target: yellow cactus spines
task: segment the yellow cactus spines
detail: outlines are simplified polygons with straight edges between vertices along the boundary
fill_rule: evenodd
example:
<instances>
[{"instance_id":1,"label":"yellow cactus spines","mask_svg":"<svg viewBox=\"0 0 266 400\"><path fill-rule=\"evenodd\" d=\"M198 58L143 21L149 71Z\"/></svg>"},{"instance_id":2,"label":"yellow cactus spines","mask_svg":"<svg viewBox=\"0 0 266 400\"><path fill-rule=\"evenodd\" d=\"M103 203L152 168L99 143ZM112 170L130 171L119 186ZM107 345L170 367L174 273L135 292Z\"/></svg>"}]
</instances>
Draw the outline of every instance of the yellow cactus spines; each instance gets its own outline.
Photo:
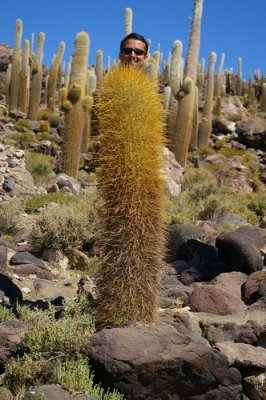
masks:
<instances>
[{"instance_id":1,"label":"yellow cactus spines","mask_svg":"<svg viewBox=\"0 0 266 400\"><path fill-rule=\"evenodd\" d=\"M38 39L37 48L34 60L34 66L32 70L32 75L30 92L30 96L28 114L28 118L32 120L37 120L38 111L41 98L42 75L42 69L43 47L45 38L45 34L41 31L38 35Z\"/></svg>"},{"instance_id":2,"label":"yellow cactus spines","mask_svg":"<svg viewBox=\"0 0 266 400\"><path fill-rule=\"evenodd\" d=\"M12 62L11 77L9 89L9 111L17 111L18 94L19 88L19 77L21 66L21 61L20 50L21 46L22 28L22 22L21 18L16 20L16 24L15 43L12 58Z\"/></svg>"},{"instance_id":3,"label":"yellow cactus spines","mask_svg":"<svg viewBox=\"0 0 266 400\"><path fill-rule=\"evenodd\" d=\"M79 32L76 37L72 61L72 65L67 100L62 104L62 108L65 112L65 126L63 150L62 156L63 160L63 171L67 174L75 178L77 177L79 165L81 140L84 126L84 111L82 101L86 93L88 60L89 50L89 35L85 32Z\"/></svg>"},{"instance_id":4,"label":"yellow cactus spines","mask_svg":"<svg viewBox=\"0 0 266 400\"><path fill-rule=\"evenodd\" d=\"M104 202L102 213L102 229L101 236L104 258L97 283L98 292L96 313L98 325L120 324L129 321L152 322L156 317L160 286L161 262L164 246L164 227L163 222L164 196L164 183L161 175L164 120L164 110L160 95L156 92L154 83L139 69L120 67L109 72L104 79L104 84L99 94L98 113L101 136L101 147L99 180Z\"/></svg>"},{"instance_id":5,"label":"yellow cactus spines","mask_svg":"<svg viewBox=\"0 0 266 400\"><path fill-rule=\"evenodd\" d=\"M28 40L24 40L24 44L22 56L21 69L19 76L19 86L18 97L17 106L18 110L22 112L26 115L28 105L29 93L29 82L30 68L29 64L30 48L30 43Z\"/></svg>"},{"instance_id":6,"label":"yellow cactus spines","mask_svg":"<svg viewBox=\"0 0 266 400\"><path fill-rule=\"evenodd\" d=\"M55 107L56 99L56 90L58 79L59 71L62 61L65 49L65 43L61 42L59 47L58 52L55 57L51 68L49 74L48 86L47 93L47 101L48 107L54 111Z\"/></svg>"}]
</instances>

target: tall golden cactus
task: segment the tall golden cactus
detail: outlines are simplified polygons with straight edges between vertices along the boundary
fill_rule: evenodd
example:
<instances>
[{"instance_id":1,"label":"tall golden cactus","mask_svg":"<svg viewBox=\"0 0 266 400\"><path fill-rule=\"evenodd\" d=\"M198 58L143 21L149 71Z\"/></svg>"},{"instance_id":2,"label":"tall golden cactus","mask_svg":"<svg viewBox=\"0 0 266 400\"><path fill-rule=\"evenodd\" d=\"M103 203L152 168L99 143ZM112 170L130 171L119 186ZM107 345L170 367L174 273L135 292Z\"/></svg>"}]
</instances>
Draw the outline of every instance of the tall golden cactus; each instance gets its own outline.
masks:
<instances>
[{"instance_id":1,"label":"tall golden cactus","mask_svg":"<svg viewBox=\"0 0 266 400\"><path fill-rule=\"evenodd\" d=\"M211 52L209 58L209 67L207 85L206 92L206 96L202 116L202 120L199 127L198 138L198 145L201 146L208 145L212 129L212 121L213 105L214 83L214 70L216 59L216 53Z\"/></svg>"},{"instance_id":2,"label":"tall golden cactus","mask_svg":"<svg viewBox=\"0 0 266 400\"><path fill-rule=\"evenodd\" d=\"M61 66L62 61L65 49L65 43L61 42L57 53L53 61L49 74L47 93L47 104L50 109L54 111L55 107L56 99L56 89L58 80L59 70Z\"/></svg>"},{"instance_id":3,"label":"tall golden cactus","mask_svg":"<svg viewBox=\"0 0 266 400\"><path fill-rule=\"evenodd\" d=\"M184 83L189 82L191 86L189 93L180 99L178 106L178 111L177 122L173 138L173 149L176 159L182 166L186 166L186 160L192 131L194 110L195 101L194 100L195 91L192 87L196 84L198 59L200 44L200 36L203 0L194 0L194 9L188 50L184 74Z\"/></svg>"},{"instance_id":4,"label":"tall golden cactus","mask_svg":"<svg viewBox=\"0 0 266 400\"><path fill-rule=\"evenodd\" d=\"M22 22L21 18L16 20L16 24L15 43L12 58L12 62L11 77L9 89L9 111L17 111L17 107L19 87L19 83L21 64L21 58L20 51L21 47L22 27Z\"/></svg>"},{"instance_id":5,"label":"tall golden cactus","mask_svg":"<svg viewBox=\"0 0 266 400\"><path fill-rule=\"evenodd\" d=\"M72 61L72 65L67 100L63 102L62 107L65 113L65 128L63 150L63 169L65 173L75 178L77 177L79 165L81 140L84 126L84 114L83 103L86 103L85 93L87 81L87 72L89 49L89 45L90 43L88 34L85 32L79 32L76 37Z\"/></svg>"},{"instance_id":6,"label":"tall golden cactus","mask_svg":"<svg viewBox=\"0 0 266 400\"><path fill-rule=\"evenodd\" d=\"M33 63L32 70L32 75L30 93L29 107L28 114L28 118L32 120L37 120L37 116L39 108L41 98L42 76L42 69L43 47L45 38L45 34L41 31L38 35L38 40L36 52Z\"/></svg>"},{"instance_id":7,"label":"tall golden cactus","mask_svg":"<svg viewBox=\"0 0 266 400\"><path fill-rule=\"evenodd\" d=\"M26 115L28 106L29 94L29 83L30 67L29 63L30 51L30 44L29 40L24 40L24 43L22 56L21 69L19 77L19 86L18 97L17 106L18 110L22 112Z\"/></svg>"},{"instance_id":8,"label":"tall golden cactus","mask_svg":"<svg viewBox=\"0 0 266 400\"><path fill-rule=\"evenodd\" d=\"M101 135L100 173L99 180L105 204L102 211L102 227L101 240L103 245L104 257L97 284L98 291L97 304L97 320L99 325L120 324L126 321L152 321L156 316L160 286L160 278L161 260L164 244L163 209L164 186L160 171L162 166L163 125L164 111L160 97L156 91L154 83L142 71L132 68L117 68L107 74L99 96L98 111Z\"/></svg>"}]
</instances>

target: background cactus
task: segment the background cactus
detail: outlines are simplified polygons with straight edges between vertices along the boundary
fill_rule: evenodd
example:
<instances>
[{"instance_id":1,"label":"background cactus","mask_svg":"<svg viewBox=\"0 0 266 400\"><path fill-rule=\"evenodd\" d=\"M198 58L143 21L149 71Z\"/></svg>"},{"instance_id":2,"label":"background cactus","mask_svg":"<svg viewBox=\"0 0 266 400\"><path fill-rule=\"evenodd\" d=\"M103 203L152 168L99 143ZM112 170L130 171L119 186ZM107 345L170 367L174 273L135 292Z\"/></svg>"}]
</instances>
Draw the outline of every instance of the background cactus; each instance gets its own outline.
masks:
<instances>
[{"instance_id":1,"label":"background cactus","mask_svg":"<svg viewBox=\"0 0 266 400\"><path fill-rule=\"evenodd\" d=\"M173 43L173 46L171 56L171 61L169 71L169 85L171 88L171 94L169 104L169 112L167 118L167 133L169 138L172 138L176 123L178 106L178 103L174 96L176 95L180 88L181 80L182 58L182 42L178 40Z\"/></svg>"},{"instance_id":2,"label":"background cactus","mask_svg":"<svg viewBox=\"0 0 266 400\"><path fill-rule=\"evenodd\" d=\"M29 64L30 50L30 44L28 40L24 40L23 52L22 55L21 70L19 76L19 87L18 96L17 107L19 111L26 115L28 106L29 94L29 86L30 68Z\"/></svg>"},{"instance_id":3,"label":"background cactus","mask_svg":"<svg viewBox=\"0 0 266 400\"><path fill-rule=\"evenodd\" d=\"M241 96L242 92L242 60L240 56L238 59L238 68L236 84L236 94L239 96Z\"/></svg>"},{"instance_id":4,"label":"background cactus","mask_svg":"<svg viewBox=\"0 0 266 400\"><path fill-rule=\"evenodd\" d=\"M45 34L41 31L38 35L38 40L36 53L33 61L32 72L31 86L30 91L30 96L28 114L28 118L32 120L37 120L37 116L39 108L41 98L42 76L42 69L43 47L45 38Z\"/></svg>"},{"instance_id":5,"label":"background cactus","mask_svg":"<svg viewBox=\"0 0 266 400\"><path fill-rule=\"evenodd\" d=\"M125 8L125 36L126 36L131 33L132 33L132 25L133 13L131 8Z\"/></svg>"},{"instance_id":6,"label":"background cactus","mask_svg":"<svg viewBox=\"0 0 266 400\"><path fill-rule=\"evenodd\" d=\"M195 101L194 100L195 90L193 90L193 86L196 84L198 59L200 44L200 34L203 0L194 0L194 9L188 50L184 74L184 81L188 78L191 80L192 85L192 91L179 100L177 122L173 138L173 149L176 159L182 166L186 166L186 160L192 131L194 110Z\"/></svg>"},{"instance_id":7,"label":"background cactus","mask_svg":"<svg viewBox=\"0 0 266 400\"><path fill-rule=\"evenodd\" d=\"M160 170L162 166L163 124L164 112L161 100L152 83L142 70L131 68L116 68L106 75L103 87L99 94L98 114L100 123L101 139L100 173L99 180L105 204L102 211L102 230L101 235L104 254L104 258L97 283L98 292L97 301L97 320L100 325L119 324L128 321L152 321L156 316L160 283L161 260L164 244L163 210L164 198L164 186Z\"/></svg>"},{"instance_id":8,"label":"background cactus","mask_svg":"<svg viewBox=\"0 0 266 400\"><path fill-rule=\"evenodd\" d=\"M84 123L84 118L83 99L84 99L87 81L87 69L89 50L89 35L85 32L79 32L76 37L73 55L69 87L67 98L68 99L63 102L62 107L65 113L65 128L63 150L63 171L67 174L75 178L77 177L79 165L81 140L82 138Z\"/></svg>"},{"instance_id":9,"label":"background cactus","mask_svg":"<svg viewBox=\"0 0 266 400\"><path fill-rule=\"evenodd\" d=\"M213 105L214 83L214 71L216 59L216 53L211 52L209 58L209 67L207 84L205 100L202 116L202 119L199 127L198 138L198 145L201 146L208 145L212 129L212 119Z\"/></svg>"},{"instance_id":10,"label":"background cactus","mask_svg":"<svg viewBox=\"0 0 266 400\"><path fill-rule=\"evenodd\" d=\"M262 93L260 103L260 111L265 112L266 112L266 83L263 83L262 86Z\"/></svg>"},{"instance_id":11,"label":"background cactus","mask_svg":"<svg viewBox=\"0 0 266 400\"><path fill-rule=\"evenodd\" d=\"M17 111L17 107L19 87L19 83L21 64L21 56L20 51L21 47L22 27L22 22L21 18L16 20L16 24L15 43L12 58L12 62L11 77L9 89L9 111Z\"/></svg>"},{"instance_id":12,"label":"background cactus","mask_svg":"<svg viewBox=\"0 0 266 400\"><path fill-rule=\"evenodd\" d=\"M102 50L98 49L96 53L96 65L95 69L96 69L97 85L96 83L97 88L100 88L102 86L103 76L103 54Z\"/></svg>"},{"instance_id":13,"label":"background cactus","mask_svg":"<svg viewBox=\"0 0 266 400\"><path fill-rule=\"evenodd\" d=\"M223 93L221 93L221 88L223 84L224 86L224 70L223 72L225 58L225 54L223 53L222 52L218 71L218 75L216 77L214 89L214 96L219 96Z\"/></svg>"},{"instance_id":14,"label":"background cactus","mask_svg":"<svg viewBox=\"0 0 266 400\"><path fill-rule=\"evenodd\" d=\"M56 92L57 85L59 73L65 49L65 43L61 42L57 53L53 61L49 74L47 93L47 104L50 109L54 111L55 107L57 93Z\"/></svg>"}]
</instances>

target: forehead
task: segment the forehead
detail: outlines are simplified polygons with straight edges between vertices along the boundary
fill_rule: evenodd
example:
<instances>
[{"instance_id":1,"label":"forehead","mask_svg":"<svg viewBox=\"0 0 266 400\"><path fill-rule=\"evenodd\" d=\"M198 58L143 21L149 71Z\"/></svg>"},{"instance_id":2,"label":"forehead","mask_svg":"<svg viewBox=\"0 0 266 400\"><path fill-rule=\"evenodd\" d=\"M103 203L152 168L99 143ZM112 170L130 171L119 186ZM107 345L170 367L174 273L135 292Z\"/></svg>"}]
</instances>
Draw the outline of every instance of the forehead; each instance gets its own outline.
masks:
<instances>
[{"instance_id":1,"label":"forehead","mask_svg":"<svg viewBox=\"0 0 266 400\"><path fill-rule=\"evenodd\" d=\"M126 40L123 46L123 48L129 47L143 49L141 50L145 50L145 43L139 40L133 39L129 39L127 40Z\"/></svg>"}]
</instances>

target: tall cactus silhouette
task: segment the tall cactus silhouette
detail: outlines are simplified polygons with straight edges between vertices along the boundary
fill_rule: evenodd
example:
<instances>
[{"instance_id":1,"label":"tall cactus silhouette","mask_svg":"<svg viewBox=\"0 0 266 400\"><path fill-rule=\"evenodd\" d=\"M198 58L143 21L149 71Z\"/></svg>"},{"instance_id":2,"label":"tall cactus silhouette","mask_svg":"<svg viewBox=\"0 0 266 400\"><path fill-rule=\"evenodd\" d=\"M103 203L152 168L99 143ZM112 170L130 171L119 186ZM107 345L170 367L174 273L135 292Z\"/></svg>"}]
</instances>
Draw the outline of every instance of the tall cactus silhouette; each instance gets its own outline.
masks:
<instances>
[{"instance_id":1,"label":"tall cactus silhouette","mask_svg":"<svg viewBox=\"0 0 266 400\"><path fill-rule=\"evenodd\" d=\"M196 84L198 59L200 43L201 20L202 16L203 0L194 0L194 9L189 44L184 73L184 83L188 83L191 85L189 93L180 99L178 106L178 113L176 126L173 139L173 149L176 159L182 166L186 166L186 160L192 131L194 110L195 101L194 100L195 91L192 87Z\"/></svg>"},{"instance_id":2,"label":"tall cactus silhouette","mask_svg":"<svg viewBox=\"0 0 266 400\"><path fill-rule=\"evenodd\" d=\"M18 97L17 106L18 110L22 112L25 116L26 115L28 106L29 94L29 84L30 68L29 64L30 50L30 44L29 40L24 40L24 43L22 56L21 69L19 77L19 86Z\"/></svg>"},{"instance_id":3,"label":"tall cactus silhouette","mask_svg":"<svg viewBox=\"0 0 266 400\"><path fill-rule=\"evenodd\" d=\"M154 320L158 303L158 295L160 288L160 278L161 260L164 243L163 210L164 198L164 186L161 174L162 161L163 129L164 112L162 103L153 83L142 71L132 68L116 68L107 74L99 94L98 111L101 135L101 150L99 180L105 204L102 211L102 226L101 239L103 247L104 258L97 282L98 293L97 300L97 320L99 325L120 324L128 320L147 322Z\"/></svg>"},{"instance_id":4,"label":"tall cactus silhouette","mask_svg":"<svg viewBox=\"0 0 266 400\"><path fill-rule=\"evenodd\" d=\"M266 112L266 83L263 83L262 86L262 93L260 103L260 111L265 112Z\"/></svg>"},{"instance_id":5,"label":"tall cactus silhouette","mask_svg":"<svg viewBox=\"0 0 266 400\"><path fill-rule=\"evenodd\" d=\"M38 39L37 48L34 59L33 63L32 72L31 86L30 91L30 98L29 103L28 118L32 120L37 120L37 117L41 98L42 76L42 69L43 47L45 38L45 34L41 31L38 35Z\"/></svg>"},{"instance_id":6,"label":"tall cactus silhouette","mask_svg":"<svg viewBox=\"0 0 266 400\"><path fill-rule=\"evenodd\" d=\"M50 109L54 111L55 107L56 99L56 90L58 78L59 70L61 66L62 60L64 55L65 47L65 43L61 42L57 53L55 57L49 73L48 85L47 92L47 104Z\"/></svg>"},{"instance_id":7,"label":"tall cactus silhouette","mask_svg":"<svg viewBox=\"0 0 266 400\"><path fill-rule=\"evenodd\" d=\"M216 53L212 52L211 51L209 59L209 67L207 84L205 100L202 116L202 120L199 127L198 138L198 145L201 146L208 145L211 133L212 127L212 119L213 105L214 83L214 71L216 59Z\"/></svg>"},{"instance_id":8,"label":"tall cactus silhouette","mask_svg":"<svg viewBox=\"0 0 266 400\"><path fill-rule=\"evenodd\" d=\"M16 20L16 24L15 43L12 58L12 62L11 77L9 89L9 111L17 111L17 107L19 87L19 83L21 64L21 56L20 51L21 47L22 27L22 22L21 18Z\"/></svg>"},{"instance_id":9,"label":"tall cactus silhouette","mask_svg":"<svg viewBox=\"0 0 266 400\"><path fill-rule=\"evenodd\" d=\"M88 34L85 32L79 32L76 37L72 61L72 65L67 100L63 101L62 108L65 113L65 128L63 150L62 154L63 158L63 169L65 173L75 178L77 177L80 157L80 149L84 123L84 115L83 102L86 102L85 93L87 81L87 70L89 50L89 45L90 43Z\"/></svg>"}]
</instances>

